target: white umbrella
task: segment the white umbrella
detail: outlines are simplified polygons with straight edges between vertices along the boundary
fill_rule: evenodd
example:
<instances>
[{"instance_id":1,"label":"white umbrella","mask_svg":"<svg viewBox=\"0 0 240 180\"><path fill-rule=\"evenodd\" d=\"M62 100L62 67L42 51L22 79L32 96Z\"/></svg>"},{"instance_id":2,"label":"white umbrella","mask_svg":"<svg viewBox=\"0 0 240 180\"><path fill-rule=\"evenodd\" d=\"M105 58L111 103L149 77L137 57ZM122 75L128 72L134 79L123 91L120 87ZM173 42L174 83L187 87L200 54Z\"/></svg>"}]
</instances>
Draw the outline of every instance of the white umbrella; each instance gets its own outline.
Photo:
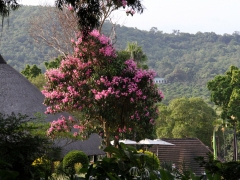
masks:
<instances>
[{"instance_id":1,"label":"white umbrella","mask_svg":"<svg viewBox=\"0 0 240 180\"><path fill-rule=\"evenodd\" d=\"M157 157L158 155L158 145L174 145L174 144L164 141L160 139L155 139L152 141L154 141L158 142L157 149Z\"/></svg>"},{"instance_id":2,"label":"white umbrella","mask_svg":"<svg viewBox=\"0 0 240 180\"><path fill-rule=\"evenodd\" d=\"M154 139L153 141L159 142L157 143L160 145L174 145L174 144L164 141L160 139Z\"/></svg>"},{"instance_id":3,"label":"white umbrella","mask_svg":"<svg viewBox=\"0 0 240 180\"><path fill-rule=\"evenodd\" d=\"M146 139L139 141L138 144L150 145L153 144L159 144L159 142L149 139Z\"/></svg>"},{"instance_id":4,"label":"white umbrella","mask_svg":"<svg viewBox=\"0 0 240 180\"><path fill-rule=\"evenodd\" d=\"M130 140L126 139L124 140L119 140L119 143L121 143L121 142L125 144L133 144L133 145L138 143L135 141ZM110 143L113 145L114 143L113 139Z\"/></svg>"},{"instance_id":5,"label":"white umbrella","mask_svg":"<svg viewBox=\"0 0 240 180\"><path fill-rule=\"evenodd\" d=\"M153 140L149 139L146 139L139 141L138 144L150 145L175 145L171 143L169 143L160 139L155 139ZM158 146L157 147L157 157L158 155Z\"/></svg>"}]
</instances>

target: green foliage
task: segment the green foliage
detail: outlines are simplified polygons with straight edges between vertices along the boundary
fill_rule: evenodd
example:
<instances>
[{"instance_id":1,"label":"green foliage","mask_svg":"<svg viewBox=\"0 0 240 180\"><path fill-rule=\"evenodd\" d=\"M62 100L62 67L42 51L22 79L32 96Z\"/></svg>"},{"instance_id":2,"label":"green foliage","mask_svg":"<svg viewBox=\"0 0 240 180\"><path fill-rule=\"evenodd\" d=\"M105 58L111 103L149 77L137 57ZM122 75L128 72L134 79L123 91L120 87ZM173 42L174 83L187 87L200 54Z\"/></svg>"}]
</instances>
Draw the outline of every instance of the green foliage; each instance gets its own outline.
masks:
<instances>
[{"instance_id":1,"label":"green foliage","mask_svg":"<svg viewBox=\"0 0 240 180\"><path fill-rule=\"evenodd\" d=\"M19 173L15 171L11 171L7 169L8 167L11 168L11 164L5 162L1 160L0 161L0 179L3 180L12 180L16 179L16 178L19 174ZM6 170L2 170L2 166L3 168Z\"/></svg>"},{"instance_id":2,"label":"green foliage","mask_svg":"<svg viewBox=\"0 0 240 180\"><path fill-rule=\"evenodd\" d=\"M42 90L44 85L46 84L46 80L44 74L40 74L34 78L29 79L30 82L34 85L40 90Z\"/></svg>"},{"instance_id":3,"label":"green foliage","mask_svg":"<svg viewBox=\"0 0 240 180\"><path fill-rule=\"evenodd\" d=\"M57 68L59 67L61 62L63 58L63 56L58 56L58 57L54 59L49 61L50 62L44 62L44 64L47 70Z\"/></svg>"},{"instance_id":4,"label":"green foliage","mask_svg":"<svg viewBox=\"0 0 240 180\"><path fill-rule=\"evenodd\" d=\"M104 157L101 161L97 161L96 164L91 165L87 172L86 179L87 179L91 176L98 179L106 179L106 178L119 180L122 179L130 179L135 178L138 176L145 180L148 179L159 179L154 171L148 167L146 167L146 163L145 158L147 155L142 153L138 153L136 149L132 146L128 146L122 143L121 142L119 147L120 148L118 148L111 146L105 148L104 151L107 152L111 154L111 158Z\"/></svg>"},{"instance_id":5,"label":"green foliage","mask_svg":"<svg viewBox=\"0 0 240 180\"><path fill-rule=\"evenodd\" d=\"M142 153L143 153L147 155L146 157L145 155L146 167L147 167L151 169L158 170L159 170L160 166L160 161L156 155L150 151L145 151L141 150L137 152Z\"/></svg>"},{"instance_id":6,"label":"green foliage","mask_svg":"<svg viewBox=\"0 0 240 180\"><path fill-rule=\"evenodd\" d=\"M31 120L27 116L21 115L16 115L14 114L6 116L0 114L0 159L5 162L11 165L10 166L0 168L3 170L15 171L19 173L17 179L21 180L30 179L34 170L33 170L32 166L32 162L36 159L45 155L50 148L51 144L47 138L31 134L37 128L32 125L27 124Z\"/></svg>"},{"instance_id":7,"label":"green foliage","mask_svg":"<svg viewBox=\"0 0 240 180\"><path fill-rule=\"evenodd\" d=\"M130 58L133 59L135 60L133 61L136 61L139 67L146 67L143 65L146 65L147 58L146 53L145 55L142 49L142 47L138 46L137 42L129 42L128 41L127 46L125 50L126 51L130 54Z\"/></svg>"},{"instance_id":8,"label":"green foliage","mask_svg":"<svg viewBox=\"0 0 240 180\"><path fill-rule=\"evenodd\" d=\"M52 173L52 163L54 163L50 160L46 158L48 157L43 157L36 159L32 164L32 166L34 170L34 178L45 178L43 179L48 180L48 177L51 177Z\"/></svg>"},{"instance_id":9,"label":"green foliage","mask_svg":"<svg viewBox=\"0 0 240 180\"><path fill-rule=\"evenodd\" d=\"M41 74L41 69L39 68L35 65L30 66L30 65L27 64L24 70L21 71L22 74L28 79L34 78Z\"/></svg>"},{"instance_id":10,"label":"green foliage","mask_svg":"<svg viewBox=\"0 0 240 180\"><path fill-rule=\"evenodd\" d=\"M233 152L234 148L233 146L234 134L234 130L231 128L225 128L223 132L224 143L223 144L221 147L220 151L220 155L225 162L229 162L233 160ZM238 139L237 143L237 147L240 147L240 142ZM240 154L240 148L236 149L238 150L238 157ZM238 132L237 137L239 137L239 133ZM239 127L238 128L239 130Z\"/></svg>"},{"instance_id":11,"label":"green foliage","mask_svg":"<svg viewBox=\"0 0 240 180\"><path fill-rule=\"evenodd\" d=\"M160 138L164 137L171 138L185 138L187 137L198 138L205 144L211 147L211 141L210 141L212 134L213 130L213 126L212 124L216 117L215 111L204 102L203 99L195 97L189 98L182 97L184 98L177 98L170 101L169 106L159 105L159 111L161 112L157 121L157 136Z\"/></svg>"},{"instance_id":12,"label":"green foliage","mask_svg":"<svg viewBox=\"0 0 240 180\"><path fill-rule=\"evenodd\" d=\"M240 79L240 71L237 67L233 66L231 66L227 72L226 71L224 75L219 75L207 83L207 86L211 93L211 101L215 103L217 107L221 108L221 112L220 117L225 120L229 120L230 124L234 124L236 122L235 119L238 121L240 120L240 110L239 106L240 100Z\"/></svg>"},{"instance_id":13,"label":"green foliage","mask_svg":"<svg viewBox=\"0 0 240 180\"><path fill-rule=\"evenodd\" d=\"M219 179L235 180L240 178L240 162L235 161L227 162L222 162L218 160L214 160L213 155L209 153L209 157L207 161L205 161L203 157L199 157L195 159L199 162L200 166L205 168L207 172L209 180L211 176L215 175L215 178L221 180Z\"/></svg>"},{"instance_id":14,"label":"green foliage","mask_svg":"<svg viewBox=\"0 0 240 180\"><path fill-rule=\"evenodd\" d=\"M72 179L73 179L74 174L76 174L76 167L75 169L76 164L81 163L81 164L83 168L87 168L89 163L88 157L87 156L84 152L77 150L72 150L74 151L70 151L68 154L67 153L63 159L63 168L66 173L69 174L71 180Z\"/></svg>"}]
</instances>

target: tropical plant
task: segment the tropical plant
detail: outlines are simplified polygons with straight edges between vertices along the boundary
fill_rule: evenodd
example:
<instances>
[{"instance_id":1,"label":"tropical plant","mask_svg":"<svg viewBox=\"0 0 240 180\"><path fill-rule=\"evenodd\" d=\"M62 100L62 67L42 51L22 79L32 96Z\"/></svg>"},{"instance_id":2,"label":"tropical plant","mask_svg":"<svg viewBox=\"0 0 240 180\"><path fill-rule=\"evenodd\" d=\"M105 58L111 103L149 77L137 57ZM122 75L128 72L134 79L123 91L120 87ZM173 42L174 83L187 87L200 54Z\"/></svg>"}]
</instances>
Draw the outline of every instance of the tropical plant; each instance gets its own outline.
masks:
<instances>
[{"instance_id":1,"label":"tropical plant","mask_svg":"<svg viewBox=\"0 0 240 180\"><path fill-rule=\"evenodd\" d=\"M145 63L146 63L147 59L147 57L145 53L144 55L142 48L139 46L138 46L137 42L131 42L133 43L128 42L127 45L126 49L125 50L130 53L130 58L134 59L134 61L136 61L138 66L143 67L147 67Z\"/></svg>"},{"instance_id":2,"label":"tropical plant","mask_svg":"<svg viewBox=\"0 0 240 180\"><path fill-rule=\"evenodd\" d=\"M154 170L146 166L146 161L145 157L147 156L146 154L137 152L137 151L134 147L126 145L122 143L120 143L120 147L118 148L111 146L105 148L104 151L110 153L111 157L110 158L106 157L104 157L101 161L97 161L96 163L91 165L87 172L86 179L90 178L105 179L107 178L112 179L120 180L121 179L133 179L140 178L144 180L149 179L157 179L159 178Z\"/></svg>"}]
</instances>

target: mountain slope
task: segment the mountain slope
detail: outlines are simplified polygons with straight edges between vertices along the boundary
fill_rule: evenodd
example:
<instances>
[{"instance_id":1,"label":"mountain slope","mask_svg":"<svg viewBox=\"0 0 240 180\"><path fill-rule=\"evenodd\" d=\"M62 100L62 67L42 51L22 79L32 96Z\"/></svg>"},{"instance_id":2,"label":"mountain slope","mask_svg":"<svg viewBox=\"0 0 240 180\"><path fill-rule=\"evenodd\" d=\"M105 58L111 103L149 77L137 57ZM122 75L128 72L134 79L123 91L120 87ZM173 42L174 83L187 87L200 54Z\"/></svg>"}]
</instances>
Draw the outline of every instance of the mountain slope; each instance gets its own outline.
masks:
<instances>
[{"instance_id":1,"label":"mountain slope","mask_svg":"<svg viewBox=\"0 0 240 180\"><path fill-rule=\"evenodd\" d=\"M188 96L186 97L197 96L202 96L205 100L209 99L209 93L206 88L206 83L215 76L223 73L228 69L230 65L240 66L240 32L235 32L232 34L218 35L213 32L204 33L200 32L195 34L183 33L175 31L171 34L164 33L153 27L150 31L142 31L136 28L129 28L124 26L116 25L117 40L116 45L117 49L125 49L128 41L137 41L148 57L148 65L157 72L158 76L167 79L172 83L166 84L160 84L160 88L164 91L165 97L164 104L175 97ZM24 68L26 64L36 64L43 68L43 62L59 55L48 47L43 45L37 46L28 34L29 22L30 15L41 13L38 6L25 6L10 14L10 18L5 20L2 33L0 52L9 64L20 72ZM102 29L105 34L110 34L111 25L107 22Z\"/></svg>"}]
</instances>

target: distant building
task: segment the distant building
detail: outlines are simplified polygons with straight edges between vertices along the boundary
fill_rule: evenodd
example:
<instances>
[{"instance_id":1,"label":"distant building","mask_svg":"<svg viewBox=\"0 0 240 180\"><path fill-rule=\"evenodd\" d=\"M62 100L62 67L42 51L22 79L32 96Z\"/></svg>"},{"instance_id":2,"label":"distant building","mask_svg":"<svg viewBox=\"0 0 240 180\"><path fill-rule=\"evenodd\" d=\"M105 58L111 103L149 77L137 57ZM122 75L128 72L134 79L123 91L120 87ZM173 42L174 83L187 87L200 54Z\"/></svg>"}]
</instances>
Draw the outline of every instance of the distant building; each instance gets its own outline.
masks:
<instances>
[{"instance_id":1,"label":"distant building","mask_svg":"<svg viewBox=\"0 0 240 180\"><path fill-rule=\"evenodd\" d=\"M154 78L154 83L157 84L162 84L165 83L163 84L167 83L167 80L165 78Z\"/></svg>"},{"instance_id":2,"label":"distant building","mask_svg":"<svg viewBox=\"0 0 240 180\"><path fill-rule=\"evenodd\" d=\"M198 162L193 159L200 156L202 156L206 160L208 160L208 156L207 153L212 153L212 151L204 144L197 138L176 138L172 139L166 138L162 138L162 140L166 141L166 142L174 144L173 146L163 145L153 145L150 149L149 147L149 151L153 152L157 155L160 160L161 163L170 163L175 166L175 168L183 169L188 170L192 170L197 176L201 176L205 171L205 170L202 166L201 168Z\"/></svg>"}]
</instances>

